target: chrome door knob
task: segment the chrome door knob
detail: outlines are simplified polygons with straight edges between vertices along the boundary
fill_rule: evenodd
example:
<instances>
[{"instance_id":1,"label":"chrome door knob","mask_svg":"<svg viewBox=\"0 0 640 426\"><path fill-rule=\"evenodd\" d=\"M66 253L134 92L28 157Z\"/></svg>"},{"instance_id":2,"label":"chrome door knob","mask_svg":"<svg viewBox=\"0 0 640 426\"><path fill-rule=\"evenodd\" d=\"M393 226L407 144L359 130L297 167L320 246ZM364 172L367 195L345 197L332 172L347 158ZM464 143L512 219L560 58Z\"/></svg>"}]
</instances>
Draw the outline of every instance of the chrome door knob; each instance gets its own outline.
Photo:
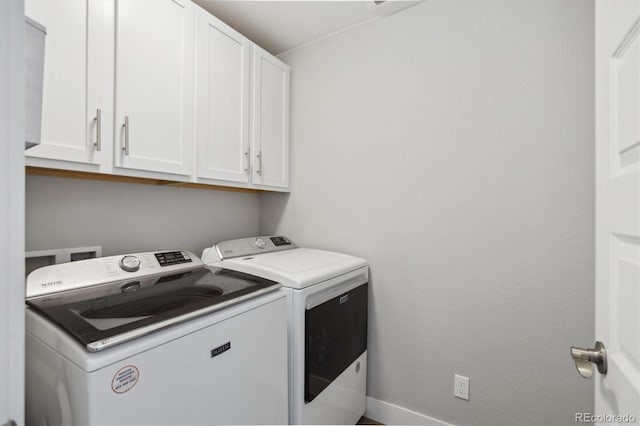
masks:
<instances>
[{"instance_id":1,"label":"chrome door knob","mask_svg":"<svg viewBox=\"0 0 640 426\"><path fill-rule=\"evenodd\" d=\"M606 349L603 343L597 340L593 349L585 349L571 346L571 356L575 363L577 369L581 376L588 378L592 376L594 371L594 364L597 368L599 373L605 375L607 372L607 362Z\"/></svg>"}]
</instances>

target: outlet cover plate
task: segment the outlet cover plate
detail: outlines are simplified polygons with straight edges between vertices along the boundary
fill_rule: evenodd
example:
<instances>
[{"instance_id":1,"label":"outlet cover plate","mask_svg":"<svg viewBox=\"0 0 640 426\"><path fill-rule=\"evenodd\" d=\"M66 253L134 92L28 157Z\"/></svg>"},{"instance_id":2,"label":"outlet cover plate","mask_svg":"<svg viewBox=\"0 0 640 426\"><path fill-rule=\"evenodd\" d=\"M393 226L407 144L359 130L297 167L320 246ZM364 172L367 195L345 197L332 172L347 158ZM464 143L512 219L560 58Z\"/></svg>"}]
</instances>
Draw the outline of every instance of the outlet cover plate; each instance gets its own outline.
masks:
<instances>
[{"instance_id":1,"label":"outlet cover plate","mask_svg":"<svg viewBox=\"0 0 640 426\"><path fill-rule=\"evenodd\" d=\"M469 386L470 382L469 377L462 376L458 375L454 375L454 396L461 399L469 401Z\"/></svg>"}]
</instances>

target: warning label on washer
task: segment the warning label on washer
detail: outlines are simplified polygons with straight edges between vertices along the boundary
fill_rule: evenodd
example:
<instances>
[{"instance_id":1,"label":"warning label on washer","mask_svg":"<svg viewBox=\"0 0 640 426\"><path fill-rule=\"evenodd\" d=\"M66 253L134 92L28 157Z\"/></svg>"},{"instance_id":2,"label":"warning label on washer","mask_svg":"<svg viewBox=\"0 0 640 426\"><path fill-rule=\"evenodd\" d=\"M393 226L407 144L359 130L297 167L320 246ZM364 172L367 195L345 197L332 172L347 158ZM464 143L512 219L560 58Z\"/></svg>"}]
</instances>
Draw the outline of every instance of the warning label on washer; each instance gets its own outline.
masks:
<instances>
[{"instance_id":1,"label":"warning label on washer","mask_svg":"<svg viewBox=\"0 0 640 426\"><path fill-rule=\"evenodd\" d=\"M128 391L133 388L136 384L139 378L139 372L138 368L134 366L129 365L120 369L114 376L112 380L112 390L117 393L124 393Z\"/></svg>"}]
</instances>

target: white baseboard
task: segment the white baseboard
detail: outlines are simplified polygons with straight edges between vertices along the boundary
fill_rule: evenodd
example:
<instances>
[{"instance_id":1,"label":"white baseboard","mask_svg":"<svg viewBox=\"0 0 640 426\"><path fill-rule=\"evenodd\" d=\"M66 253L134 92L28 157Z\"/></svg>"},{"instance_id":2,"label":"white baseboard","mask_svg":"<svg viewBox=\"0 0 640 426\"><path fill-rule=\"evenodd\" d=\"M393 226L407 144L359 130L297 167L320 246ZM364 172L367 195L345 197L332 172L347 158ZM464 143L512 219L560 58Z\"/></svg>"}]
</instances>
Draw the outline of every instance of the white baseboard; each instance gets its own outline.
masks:
<instances>
[{"instance_id":1,"label":"white baseboard","mask_svg":"<svg viewBox=\"0 0 640 426\"><path fill-rule=\"evenodd\" d=\"M366 409L365 416L370 419L386 424L399 425L426 425L449 426L454 426L448 423L394 404L370 397L366 397Z\"/></svg>"}]
</instances>

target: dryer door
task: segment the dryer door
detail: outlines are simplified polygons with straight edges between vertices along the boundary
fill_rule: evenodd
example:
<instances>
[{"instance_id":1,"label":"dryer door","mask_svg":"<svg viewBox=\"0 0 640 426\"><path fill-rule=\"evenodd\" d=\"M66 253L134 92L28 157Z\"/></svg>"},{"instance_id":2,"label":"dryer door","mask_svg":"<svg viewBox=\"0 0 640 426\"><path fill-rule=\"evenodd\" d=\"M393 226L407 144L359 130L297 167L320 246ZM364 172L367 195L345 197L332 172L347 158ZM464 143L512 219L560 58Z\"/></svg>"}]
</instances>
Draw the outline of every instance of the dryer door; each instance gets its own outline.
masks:
<instances>
[{"instance_id":1,"label":"dryer door","mask_svg":"<svg viewBox=\"0 0 640 426\"><path fill-rule=\"evenodd\" d=\"M310 402L317 396L336 378L367 349L367 320L368 298L368 282L308 310L305 311L305 401Z\"/></svg>"}]
</instances>

